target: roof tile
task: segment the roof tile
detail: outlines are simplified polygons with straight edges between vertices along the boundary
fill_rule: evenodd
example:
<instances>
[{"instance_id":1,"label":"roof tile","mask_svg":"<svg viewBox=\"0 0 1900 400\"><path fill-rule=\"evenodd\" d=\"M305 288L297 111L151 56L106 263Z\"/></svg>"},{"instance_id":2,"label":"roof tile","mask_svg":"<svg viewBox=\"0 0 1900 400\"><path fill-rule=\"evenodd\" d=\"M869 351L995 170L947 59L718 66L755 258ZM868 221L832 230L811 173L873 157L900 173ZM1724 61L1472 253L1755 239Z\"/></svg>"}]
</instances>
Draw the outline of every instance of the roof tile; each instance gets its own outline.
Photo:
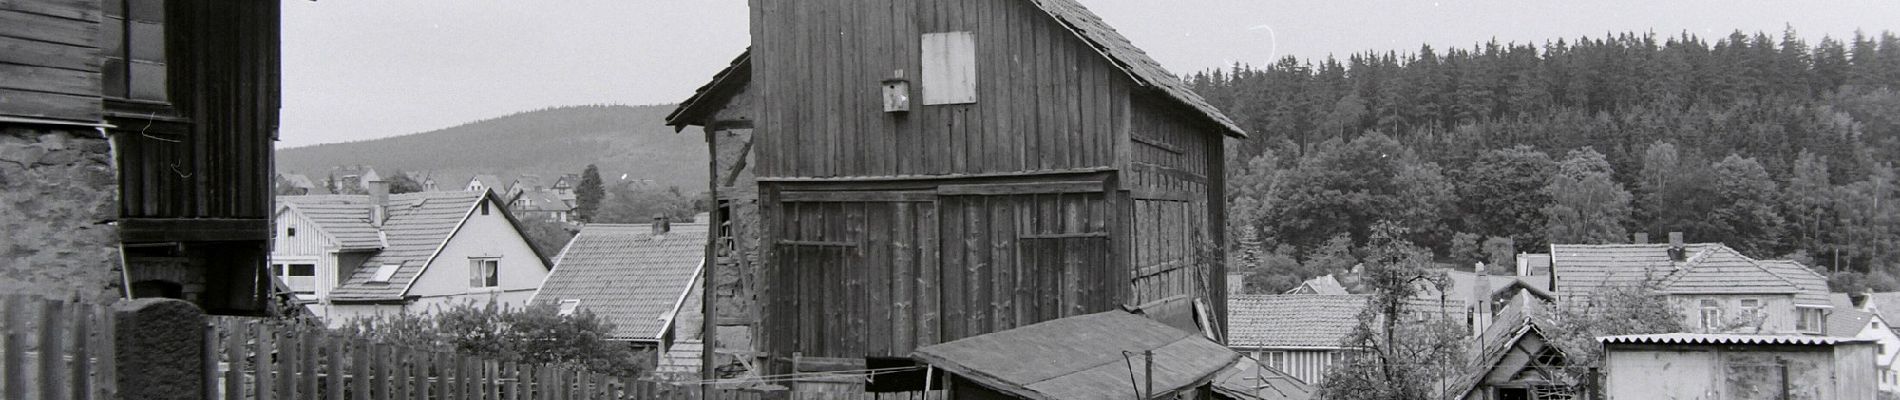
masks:
<instances>
[{"instance_id":1,"label":"roof tile","mask_svg":"<svg viewBox=\"0 0 1900 400\"><path fill-rule=\"evenodd\" d=\"M579 306L616 325L610 335L616 339L652 340L660 337L672 312L693 284L704 254L708 229L705 224L673 224L669 234L654 236L649 225L590 224L577 235L557 259L554 269L535 296L534 302L554 303L563 300L580 300Z\"/></svg>"}]
</instances>

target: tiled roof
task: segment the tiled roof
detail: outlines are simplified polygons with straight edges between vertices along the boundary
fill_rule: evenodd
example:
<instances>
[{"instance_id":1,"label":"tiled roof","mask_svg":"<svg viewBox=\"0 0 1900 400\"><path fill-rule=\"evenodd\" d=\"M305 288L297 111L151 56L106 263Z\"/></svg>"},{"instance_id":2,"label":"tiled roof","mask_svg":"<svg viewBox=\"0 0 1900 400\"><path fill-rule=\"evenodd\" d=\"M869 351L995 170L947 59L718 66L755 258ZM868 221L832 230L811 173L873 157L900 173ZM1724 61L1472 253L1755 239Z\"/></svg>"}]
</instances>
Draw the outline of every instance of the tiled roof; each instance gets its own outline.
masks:
<instances>
[{"instance_id":1,"label":"tiled roof","mask_svg":"<svg viewBox=\"0 0 1900 400\"><path fill-rule=\"evenodd\" d=\"M369 208L365 206L368 196L334 195L306 195L304 196L277 196L277 203L300 213L318 226L322 233L336 240L339 247L345 250L372 250L384 248L384 244L377 230L369 221Z\"/></svg>"},{"instance_id":2,"label":"tiled roof","mask_svg":"<svg viewBox=\"0 0 1900 400\"><path fill-rule=\"evenodd\" d=\"M615 325L609 337L624 340L655 340L665 331L666 322L694 282L705 252L707 229L705 224L673 224L670 233L658 236L652 235L649 225L589 224L577 235L558 258L554 268L533 299L539 303L557 303L562 300L578 299L580 307Z\"/></svg>"},{"instance_id":3,"label":"tiled roof","mask_svg":"<svg viewBox=\"0 0 1900 400\"><path fill-rule=\"evenodd\" d=\"M389 214L380 231L387 244L380 252L366 260L359 268L330 294L331 301L384 301L401 299L410 283L418 275L434 254L448 239L484 196L483 192L439 191L389 195ZM325 205L339 209L353 209L366 217L369 211L369 197L360 195L337 195L324 201ZM369 282L380 265L401 265L388 282Z\"/></svg>"},{"instance_id":4,"label":"tiled roof","mask_svg":"<svg viewBox=\"0 0 1900 400\"><path fill-rule=\"evenodd\" d=\"M1170 392L1209 382L1214 376L1240 359L1240 355L1195 332L1180 330L1148 318L1120 310L1067 317L919 348L911 357L986 387L1021 398L1036 399L1099 399L1125 397L1129 392L1130 372L1125 355L1153 351L1152 377L1134 370L1137 380L1151 381L1156 392Z\"/></svg>"},{"instance_id":5,"label":"tiled roof","mask_svg":"<svg viewBox=\"0 0 1900 400\"><path fill-rule=\"evenodd\" d=\"M1826 328L1825 332L1826 336L1845 337L1856 337L1869 323L1875 314L1865 311L1850 309L1835 309L1828 312L1826 316Z\"/></svg>"},{"instance_id":6,"label":"tiled roof","mask_svg":"<svg viewBox=\"0 0 1900 400\"><path fill-rule=\"evenodd\" d=\"M1164 68L1099 17L1075 0L1030 0L1036 5L1095 47L1114 64L1127 71L1138 83L1158 88L1171 98L1185 105L1226 130L1228 136L1246 138L1245 131L1193 91L1175 75Z\"/></svg>"},{"instance_id":7,"label":"tiled roof","mask_svg":"<svg viewBox=\"0 0 1900 400\"><path fill-rule=\"evenodd\" d=\"M1881 292L1877 293L1870 293L1865 305L1881 315L1883 319L1890 321L1900 321L1900 309L1900 292Z\"/></svg>"},{"instance_id":8,"label":"tiled roof","mask_svg":"<svg viewBox=\"0 0 1900 400\"><path fill-rule=\"evenodd\" d=\"M1811 307L1831 307L1829 286L1827 278L1808 267L1794 261L1786 260L1767 260L1758 262L1761 266L1784 279L1795 284L1799 291L1795 296L1795 305Z\"/></svg>"},{"instance_id":9,"label":"tiled roof","mask_svg":"<svg viewBox=\"0 0 1900 400\"><path fill-rule=\"evenodd\" d=\"M1350 294L1332 274L1326 275L1309 279L1303 282L1297 287L1288 291L1283 294L1313 294L1336 295Z\"/></svg>"},{"instance_id":10,"label":"tiled roof","mask_svg":"<svg viewBox=\"0 0 1900 400\"><path fill-rule=\"evenodd\" d=\"M1873 343L1874 339L1859 339L1848 337L1756 335L1728 334L1666 333L1668 334L1654 334L1596 337L1598 342L1608 344L1731 344L1754 345L1833 345L1847 343Z\"/></svg>"},{"instance_id":11,"label":"tiled roof","mask_svg":"<svg viewBox=\"0 0 1900 400\"><path fill-rule=\"evenodd\" d=\"M1228 136L1246 138L1246 131L1196 93L1175 75L1167 70L1092 12L1075 0L1028 0L1095 49L1116 67L1124 71L1140 85L1153 87L1221 128ZM732 61L728 67L715 75L714 80L696 90L695 94L684 102L667 117L668 124L678 127L695 123L699 115L712 109L712 105L750 79L749 50Z\"/></svg>"},{"instance_id":12,"label":"tiled roof","mask_svg":"<svg viewBox=\"0 0 1900 400\"><path fill-rule=\"evenodd\" d=\"M534 190L525 192L515 199L515 204L522 205L511 209L517 211L570 211L574 208L560 198L559 193L552 190Z\"/></svg>"},{"instance_id":13,"label":"tiled roof","mask_svg":"<svg viewBox=\"0 0 1900 400\"><path fill-rule=\"evenodd\" d=\"M1293 294L1289 295L1229 295L1228 302L1230 331L1228 345L1238 348L1338 348L1358 323L1358 316L1367 308L1370 295L1339 295Z\"/></svg>"},{"instance_id":14,"label":"tiled roof","mask_svg":"<svg viewBox=\"0 0 1900 400\"><path fill-rule=\"evenodd\" d=\"M1677 263L1669 257L1670 244L1620 244L1616 245L1552 245L1553 291L1563 296L1584 296L1611 287L1649 284L1653 288L1669 293L1704 293L1793 294L1799 292L1795 284L1769 271L1752 260L1721 244L1685 244L1685 260Z\"/></svg>"}]
</instances>

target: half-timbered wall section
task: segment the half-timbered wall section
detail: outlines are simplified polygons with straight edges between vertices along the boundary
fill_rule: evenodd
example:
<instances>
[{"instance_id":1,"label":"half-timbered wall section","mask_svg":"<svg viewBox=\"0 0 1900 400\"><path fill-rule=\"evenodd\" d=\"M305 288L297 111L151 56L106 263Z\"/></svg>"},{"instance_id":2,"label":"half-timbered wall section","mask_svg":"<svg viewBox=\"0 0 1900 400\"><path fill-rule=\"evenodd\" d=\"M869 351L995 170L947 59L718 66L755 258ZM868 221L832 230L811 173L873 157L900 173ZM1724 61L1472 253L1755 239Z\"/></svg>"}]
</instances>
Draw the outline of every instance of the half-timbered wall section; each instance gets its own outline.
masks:
<instances>
[{"instance_id":1,"label":"half-timbered wall section","mask_svg":"<svg viewBox=\"0 0 1900 400\"><path fill-rule=\"evenodd\" d=\"M850 0L752 1L753 68L761 95L759 128L772 131L755 145L761 154L760 177L846 177L991 174L1004 172L1070 170L1113 166L1120 119L1132 81L1097 52L1028 1ZM878 83L901 74L920 91L922 35L943 32L970 32L974 34L975 103L926 105L916 93L908 113L884 113Z\"/></svg>"}]
</instances>

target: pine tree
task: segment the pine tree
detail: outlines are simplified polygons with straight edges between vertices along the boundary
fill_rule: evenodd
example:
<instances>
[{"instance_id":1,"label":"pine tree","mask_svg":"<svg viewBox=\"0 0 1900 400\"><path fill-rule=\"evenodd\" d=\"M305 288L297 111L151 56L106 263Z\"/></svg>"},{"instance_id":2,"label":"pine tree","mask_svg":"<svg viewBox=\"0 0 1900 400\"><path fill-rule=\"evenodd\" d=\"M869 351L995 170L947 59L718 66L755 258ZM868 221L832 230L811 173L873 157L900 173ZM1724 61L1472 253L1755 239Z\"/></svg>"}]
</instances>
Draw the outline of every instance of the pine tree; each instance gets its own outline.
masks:
<instances>
[{"instance_id":1,"label":"pine tree","mask_svg":"<svg viewBox=\"0 0 1900 400\"><path fill-rule=\"evenodd\" d=\"M575 217L582 222L591 222L605 195L605 190L596 165L590 163L585 169L582 175L581 180L575 189Z\"/></svg>"}]
</instances>

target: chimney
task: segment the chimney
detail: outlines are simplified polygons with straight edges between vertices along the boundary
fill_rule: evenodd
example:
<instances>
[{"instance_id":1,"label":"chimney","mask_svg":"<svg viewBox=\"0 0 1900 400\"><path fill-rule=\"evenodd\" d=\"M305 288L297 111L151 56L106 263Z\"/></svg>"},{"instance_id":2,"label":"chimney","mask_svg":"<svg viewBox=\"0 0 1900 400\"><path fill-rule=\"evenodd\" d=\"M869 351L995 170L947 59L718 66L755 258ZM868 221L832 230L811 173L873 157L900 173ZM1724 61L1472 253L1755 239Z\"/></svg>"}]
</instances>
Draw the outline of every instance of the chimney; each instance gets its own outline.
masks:
<instances>
[{"instance_id":1,"label":"chimney","mask_svg":"<svg viewBox=\"0 0 1900 400\"><path fill-rule=\"evenodd\" d=\"M389 188L389 182L381 180L369 181L369 193L371 206L370 221L373 226L380 228L388 218Z\"/></svg>"},{"instance_id":2,"label":"chimney","mask_svg":"<svg viewBox=\"0 0 1900 400\"><path fill-rule=\"evenodd\" d=\"M1639 232L1633 234L1633 244L1649 244L1649 235L1645 232Z\"/></svg>"},{"instance_id":3,"label":"chimney","mask_svg":"<svg viewBox=\"0 0 1900 400\"><path fill-rule=\"evenodd\" d=\"M655 213L652 224L651 223L652 234L656 236L666 234L670 232L670 221L669 217L662 213Z\"/></svg>"},{"instance_id":4,"label":"chimney","mask_svg":"<svg viewBox=\"0 0 1900 400\"><path fill-rule=\"evenodd\" d=\"M1532 272L1529 265L1529 255L1526 253L1519 252L1516 258L1516 276L1531 276Z\"/></svg>"},{"instance_id":5,"label":"chimney","mask_svg":"<svg viewBox=\"0 0 1900 400\"><path fill-rule=\"evenodd\" d=\"M1668 250L1669 255L1672 261L1679 262L1687 261L1687 256L1682 232L1670 232L1668 235L1670 246Z\"/></svg>"}]
</instances>

